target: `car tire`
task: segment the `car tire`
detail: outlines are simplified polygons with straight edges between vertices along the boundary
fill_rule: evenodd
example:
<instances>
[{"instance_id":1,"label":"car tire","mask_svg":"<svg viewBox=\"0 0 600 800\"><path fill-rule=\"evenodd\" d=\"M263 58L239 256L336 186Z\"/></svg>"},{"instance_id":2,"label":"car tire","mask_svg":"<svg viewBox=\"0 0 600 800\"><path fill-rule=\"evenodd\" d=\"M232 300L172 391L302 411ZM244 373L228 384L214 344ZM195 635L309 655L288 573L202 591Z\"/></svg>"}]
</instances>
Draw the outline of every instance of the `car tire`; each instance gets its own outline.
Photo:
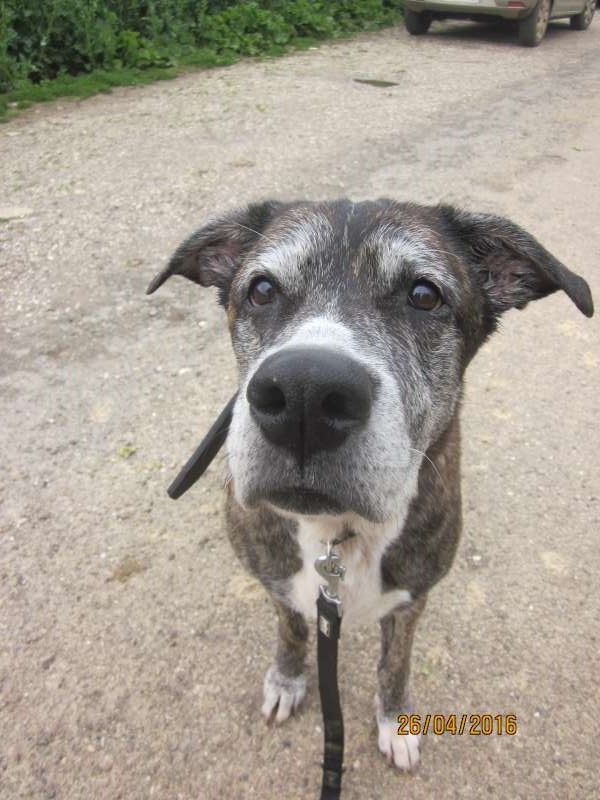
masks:
<instances>
[{"instance_id":1,"label":"car tire","mask_svg":"<svg viewBox=\"0 0 600 800\"><path fill-rule=\"evenodd\" d=\"M572 29L582 31L587 29L591 23L594 15L596 4L596 0L585 0L585 5L583 11L579 14L575 15L570 18L570 25Z\"/></svg>"},{"instance_id":2,"label":"car tire","mask_svg":"<svg viewBox=\"0 0 600 800\"><path fill-rule=\"evenodd\" d=\"M539 45L545 36L549 20L551 7L551 0L539 0L533 11L528 17L519 22L519 41L521 45L533 47Z\"/></svg>"},{"instance_id":3,"label":"car tire","mask_svg":"<svg viewBox=\"0 0 600 800\"><path fill-rule=\"evenodd\" d=\"M428 31L432 21L432 14L428 12L415 12L406 8L404 10L404 21L406 30L413 36L422 35Z\"/></svg>"}]
</instances>

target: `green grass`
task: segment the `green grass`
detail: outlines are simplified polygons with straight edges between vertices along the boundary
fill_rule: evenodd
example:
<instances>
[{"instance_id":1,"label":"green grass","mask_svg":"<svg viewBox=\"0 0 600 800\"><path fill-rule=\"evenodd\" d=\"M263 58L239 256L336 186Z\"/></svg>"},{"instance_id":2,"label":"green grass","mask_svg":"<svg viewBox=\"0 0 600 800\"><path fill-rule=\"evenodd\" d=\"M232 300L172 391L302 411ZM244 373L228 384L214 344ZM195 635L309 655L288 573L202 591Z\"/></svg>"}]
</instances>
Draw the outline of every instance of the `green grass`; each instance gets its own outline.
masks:
<instances>
[{"instance_id":1,"label":"green grass","mask_svg":"<svg viewBox=\"0 0 600 800\"><path fill-rule=\"evenodd\" d=\"M109 93L114 87L146 85L161 80L170 80L187 71L229 65L241 59L245 55L230 51L218 54L208 48L188 49L177 57L177 62L166 66L156 66L145 68L123 68L108 70L97 70L86 74L75 76L63 74L52 80L44 80L36 84L27 80L20 81L13 90L0 95L0 123L4 123L15 117L21 110L29 108L32 104L53 101L61 98L84 99L100 93ZM257 58L270 58L284 55L292 50L304 50L321 45L325 40L307 36L294 38L286 45L273 45ZM356 35L356 31L336 34L336 39L347 38Z\"/></svg>"},{"instance_id":2,"label":"green grass","mask_svg":"<svg viewBox=\"0 0 600 800\"><path fill-rule=\"evenodd\" d=\"M231 55L217 55L211 51L199 49L183 57L178 64L164 67L134 68L125 68L110 70L99 70L79 76L61 75L53 80L45 80L36 85L30 81L22 81L16 89L4 94L0 94L0 123L4 123L16 116L20 110L28 108L33 104L52 101L61 98L84 99L100 93L109 93L114 87L146 85L156 81L173 79L185 71L196 68L206 68L232 64L237 58Z\"/></svg>"}]
</instances>

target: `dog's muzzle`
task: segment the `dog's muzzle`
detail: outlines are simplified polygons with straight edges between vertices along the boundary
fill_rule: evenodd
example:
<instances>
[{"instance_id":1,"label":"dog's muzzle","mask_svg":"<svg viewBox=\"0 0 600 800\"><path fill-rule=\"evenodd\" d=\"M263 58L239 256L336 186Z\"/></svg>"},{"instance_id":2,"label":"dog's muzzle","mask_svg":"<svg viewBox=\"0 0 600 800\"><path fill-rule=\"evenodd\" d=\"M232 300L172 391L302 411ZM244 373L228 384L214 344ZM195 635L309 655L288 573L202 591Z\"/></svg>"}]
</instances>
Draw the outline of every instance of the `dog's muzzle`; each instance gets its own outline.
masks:
<instances>
[{"instance_id":1,"label":"dog's muzzle","mask_svg":"<svg viewBox=\"0 0 600 800\"><path fill-rule=\"evenodd\" d=\"M350 357L335 350L315 347L293 348L289 347L269 356L261 365L248 384L247 395L251 414L268 441L291 452L301 467L315 452L335 449L341 445L352 432L364 427L370 417L375 387L373 380L364 366Z\"/></svg>"}]
</instances>

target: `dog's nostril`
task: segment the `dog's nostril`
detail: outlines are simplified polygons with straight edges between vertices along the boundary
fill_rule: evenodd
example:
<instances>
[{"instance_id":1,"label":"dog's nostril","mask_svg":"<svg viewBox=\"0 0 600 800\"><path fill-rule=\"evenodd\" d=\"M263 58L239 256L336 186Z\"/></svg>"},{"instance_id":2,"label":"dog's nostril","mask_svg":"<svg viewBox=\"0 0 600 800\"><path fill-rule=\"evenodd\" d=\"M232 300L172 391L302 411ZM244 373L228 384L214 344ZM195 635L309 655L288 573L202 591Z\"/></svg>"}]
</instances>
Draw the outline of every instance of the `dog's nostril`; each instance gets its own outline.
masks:
<instances>
[{"instance_id":1,"label":"dog's nostril","mask_svg":"<svg viewBox=\"0 0 600 800\"><path fill-rule=\"evenodd\" d=\"M372 393L369 385L365 382L351 386L344 390L337 389L327 392L320 402L321 411L327 419L334 422L352 424L365 422L371 413Z\"/></svg>"},{"instance_id":2,"label":"dog's nostril","mask_svg":"<svg viewBox=\"0 0 600 800\"><path fill-rule=\"evenodd\" d=\"M267 389L263 397L263 410L272 413L278 413L284 410L286 403L285 394L278 386L274 385Z\"/></svg>"},{"instance_id":3,"label":"dog's nostril","mask_svg":"<svg viewBox=\"0 0 600 800\"><path fill-rule=\"evenodd\" d=\"M285 409L286 403L285 395L281 388L274 384L268 385L264 384L260 386L260 391L256 391L252 392L251 401L252 405L259 411L273 415L281 413Z\"/></svg>"},{"instance_id":4,"label":"dog's nostril","mask_svg":"<svg viewBox=\"0 0 600 800\"><path fill-rule=\"evenodd\" d=\"M322 401L321 406L326 416L333 418L347 418L352 416L351 404L349 403L348 398L341 393L335 391L328 394Z\"/></svg>"}]
</instances>

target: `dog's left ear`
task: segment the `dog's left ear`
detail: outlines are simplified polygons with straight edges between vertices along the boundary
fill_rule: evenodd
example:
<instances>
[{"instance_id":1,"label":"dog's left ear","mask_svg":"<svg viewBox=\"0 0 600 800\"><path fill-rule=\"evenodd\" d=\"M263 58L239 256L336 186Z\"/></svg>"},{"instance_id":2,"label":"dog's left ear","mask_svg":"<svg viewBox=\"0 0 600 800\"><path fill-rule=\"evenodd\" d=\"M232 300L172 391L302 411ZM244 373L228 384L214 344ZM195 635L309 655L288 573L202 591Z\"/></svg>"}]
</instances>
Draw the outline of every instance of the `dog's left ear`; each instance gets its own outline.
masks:
<instances>
[{"instance_id":1,"label":"dog's left ear","mask_svg":"<svg viewBox=\"0 0 600 800\"><path fill-rule=\"evenodd\" d=\"M210 220L182 243L171 258L166 268L153 279L145 293L150 294L154 292L172 275L181 275L203 286L216 286L219 290L219 300L225 306L232 278L244 255L256 241L282 204L270 201L259 204L253 204Z\"/></svg>"},{"instance_id":2,"label":"dog's left ear","mask_svg":"<svg viewBox=\"0 0 600 800\"><path fill-rule=\"evenodd\" d=\"M544 297L560 289L564 290L580 311L588 317L593 316L594 308L591 293L587 282L564 266L531 235L509 220L492 215L464 212L449 206L442 206L440 210L453 232L466 248L472 266L476 272L493 316L497 317L511 307L522 308L530 301Z\"/></svg>"}]
</instances>

